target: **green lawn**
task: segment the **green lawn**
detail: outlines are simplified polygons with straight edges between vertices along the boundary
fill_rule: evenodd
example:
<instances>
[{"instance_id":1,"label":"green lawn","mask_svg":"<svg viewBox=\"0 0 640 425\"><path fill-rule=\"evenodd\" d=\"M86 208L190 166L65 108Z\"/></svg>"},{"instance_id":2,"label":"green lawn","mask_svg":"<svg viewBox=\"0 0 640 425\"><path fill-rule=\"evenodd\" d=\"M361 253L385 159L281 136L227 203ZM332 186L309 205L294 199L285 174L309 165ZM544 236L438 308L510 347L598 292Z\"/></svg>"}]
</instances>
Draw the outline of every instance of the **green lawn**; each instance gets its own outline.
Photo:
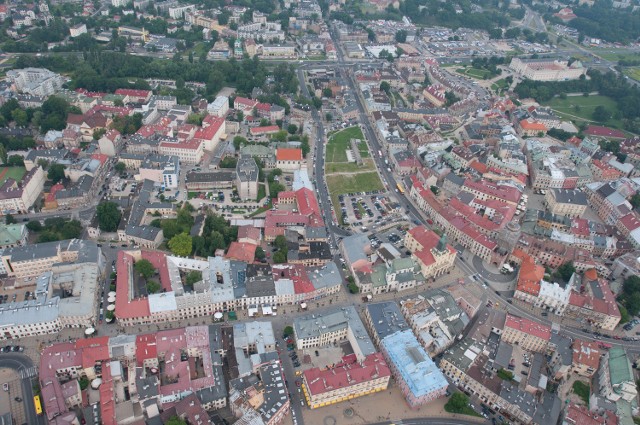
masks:
<instances>
[{"instance_id":1,"label":"green lawn","mask_svg":"<svg viewBox=\"0 0 640 425\"><path fill-rule=\"evenodd\" d=\"M589 405L590 387L589 385L581 381L575 381L572 387L574 393L580 397L585 403L585 404Z\"/></svg>"},{"instance_id":2,"label":"green lawn","mask_svg":"<svg viewBox=\"0 0 640 425\"><path fill-rule=\"evenodd\" d=\"M8 178L12 178L17 181L20 181L26 172L25 167L0 167L0 184L3 184Z\"/></svg>"},{"instance_id":3,"label":"green lawn","mask_svg":"<svg viewBox=\"0 0 640 425\"><path fill-rule=\"evenodd\" d=\"M262 199L266 196L266 189L264 184L259 184L258 189L258 193L257 200L255 201L259 201Z\"/></svg>"},{"instance_id":4,"label":"green lawn","mask_svg":"<svg viewBox=\"0 0 640 425\"><path fill-rule=\"evenodd\" d=\"M332 135L328 141L326 149L327 153L326 158L326 163L347 163L346 149L350 149L350 141L352 137L363 141L358 145L362 159L369 156L368 147L361 129L358 127L349 127Z\"/></svg>"},{"instance_id":5,"label":"green lawn","mask_svg":"<svg viewBox=\"0 0 640 425\"><path fill-rule=\"evenodd\" d=\"M624 68L624 74L633 79L637 81L640 81L640 67L627 67L629 68Z\"/></svg>"},{"instance_id":6,"label":"green lawn","mask_svg":"<svg viewBox=\"0 0 640 425\"><path fill-rule=\"evenodd\" d=\"M480 79L489 78L493 77L493 75L490 71L483 69L477 69L472 67L468 67L466 68L460 68L456 69L456 72L476 79Z\"/></svg>"},{"instance_id":7,"label":"green lawn","mask_svg":"<svg viewBox=\"0 0 640 425\"><path fill-rule=\"evenodd\" d=\"M558 96L543 104L549 106L558 113L561 118L573 121L575 124L583 121L594 124L600 124L616 128L622 128L622 122L618 119L612 118L605 123L598 123L592 122L592 115L596 107L600 105L604 106L614 115L618 110L617 106L614 100L606 96L592 95L585 97L581 95L577 96L569 96L565 99L560 99Z\"/></svg>"},{"instance_id":8,"label":"green lawn","mask_svg":"<svg viewBox=\"0 0 640 425\"><path fill-rule=\"evenodd\" d=\"M384 188L378 176L377 172L373 171L349 175L327 175L326 179L331 193L336 195L348 193L365 192L377 190L381 190Z\"/></svg>"},{"instance_id":9,"label":"green lawn","mask_svg":"<svg viewBox=\"0 0 640 425\"><path fill-rule=\"evenodd\" d=\"M505 79L500 79L496 81L491 85L491 89L495 91L502 90L503 90L509 87L509 85Z\"/></svg>"},{"instance_id":10,"label":"green lawn","mask_svg":"<svg viewBox=\"0 0 640 425\"><path fill-rule=\"evenodd\" d=\"M640 52L628 49L622 48L615 49L617 48L591 48L592 53L606 60L618 62L617 61L621 60L640 60Z\"/></svg>"}]
</instances>

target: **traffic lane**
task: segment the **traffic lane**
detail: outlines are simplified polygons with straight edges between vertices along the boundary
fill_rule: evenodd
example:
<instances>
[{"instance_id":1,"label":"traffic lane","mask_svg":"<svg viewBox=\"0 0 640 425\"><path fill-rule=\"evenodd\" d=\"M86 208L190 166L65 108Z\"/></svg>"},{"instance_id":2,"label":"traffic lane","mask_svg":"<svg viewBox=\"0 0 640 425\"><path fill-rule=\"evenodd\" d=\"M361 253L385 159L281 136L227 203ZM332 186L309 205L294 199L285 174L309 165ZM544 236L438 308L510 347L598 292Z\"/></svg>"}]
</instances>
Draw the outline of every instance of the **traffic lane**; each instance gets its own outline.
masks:
<instances>
[{"instance_id":1,"label":"traffic lane","mask_svg":"<svg viewBox=\"0 0 640 425\"><path fill-rule=\"evenodd\" d=\"M23 396L23 404L25 411L25 416L28 424L34 424L45 425L46 423L44 416L39 416L36 414L33 399L33 393L32 378L21 378L21 384ZM6 367L17 371L18 373L23 370L33 367L33 361L28 357L18 353L3 353L0 357L0 367Z\"/></svg>"}]
</instances>

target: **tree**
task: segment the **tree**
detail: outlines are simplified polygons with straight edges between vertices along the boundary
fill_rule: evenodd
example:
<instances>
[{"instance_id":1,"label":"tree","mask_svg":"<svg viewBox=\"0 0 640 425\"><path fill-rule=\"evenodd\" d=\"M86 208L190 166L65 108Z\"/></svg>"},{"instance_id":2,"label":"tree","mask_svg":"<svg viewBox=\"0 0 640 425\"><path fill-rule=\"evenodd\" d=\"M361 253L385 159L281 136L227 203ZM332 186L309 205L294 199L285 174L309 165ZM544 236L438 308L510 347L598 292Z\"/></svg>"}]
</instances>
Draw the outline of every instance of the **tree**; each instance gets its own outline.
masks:
<instances>
[{"instance_id":1,"label":"tree","mask_svg":"<svg viewBox=\"0 0 640 425\"><path fill-rule=\"evenodd\" d=\"M322 92L323 97L329 98L332 97L333 93L331 89L327 87L323 89Z\"/></svg>"},{"instance_id":2,"label":"tree","mask_svg":"<svg viewBox=\"0 0 640 425\"><path fill-rule=\"evenodd\" d=\"M149 280L146 285L147 292L150 294L152 294L156 293L160 290L161 286L160 285L157 281L153 280Z\"/></svg>"},{"instance_id":3,"label":"tree","mask_svg":"<svg viewBox=\"0 0 640 425\"><path fill-rule=\"evenodd\" d=\"M33 221L29 221L26 225L27 229L34 232L40 232L42 229L42 224L37 220L31 220Z\"/></svg>"},{"instance_id":4,"label":"tree","mask_svg":"<svg viewBox=\"0 0 640 425\"><path fill-rule=\"evenodd\" d=\"M126 164L123 162L117 162L114 167L115 171L119 173L119 174L123 174L125 172L126 168Z\"/></svg>"},{"instance_id":5,"label":"tree","mask_svg":"<svg viewBox=\"0 0 640 425\"><path fill-rule=\"evenodd\" d=\"M55 184L62 180L65 176L64 171L66 168L66 166L61 164L54 164L50 166L48 170L47 177L53 184Z\"/></svg>"},{"instance_id":6,"label":"tree","mask_svg":"<svg viewBox=\"0 0 640 425\"><path fill-rule=\"evenodd\" d=\"M274 263L279 264L286 263L287 261L287 256L286 251L278 251L274 253L273 258Z\"/></svg>"},{"instance_id":7,"label":"tree","mask_svg":"<svg viewBox=\"0 0 640 425\"><path fill-rule=\"evenodd\" d=\"M115 315L114 311L108 310L105 315L105 317L109 323L115 319Z\"/></svg>"},{"instance_id":8,"label":"tree","mask_svg":"<svg viewBox=\"0 0 640 425\"><path fill-rule=\"evenodd\" d=\"M288 133L293 135L294 134L298 131L298 127L294 124L289 124L287 127L287 131Z\"/></svg>"},{"instance_id":9,"label":"tree","mask_svg":"<svg viewBox=\"0 0 640 425\"><path fill-rule=\"evenodd\" d=\"M465 394L460 392L457 392L452 395L448 401L445 406L445 411L452 413L460 413L464 411L468 408L469 402L469 398Z\"/></svg>"},{"instance_id":10,"label":"tree","mask_svg":"<svg viewBox=\"0 0 640 425\"><path fill-rule=\"evenodd\" d=\"M351 294L356 294L360 292L360 288L354 283L352 283L350 282L347 286Z\"/></svg>"},{"instance_id":11,"label":"tree","mask_svg":"<svg viewBox=\"0 0 640 425\"><path fill-rule=\"evenodd\" d=\"M284 329L283 334L286 336L290 336L294 334L294 330L292 326L286 326Z\"/></svg>"},{"instance_id":12,"label":"tree","mask_svg":"<svg viewBox=\"0 0 640 425\"><path fill-rule=\"evenodd\" d=\"M572 261L570 261L563 264L559 267L554 275L555 276L560 278L566 282L568 282L575 271L576 270L574 266Z\"/></svg>"},{"instance_id":13,"label":"tree","mask_svg":"<svg viewBox=\"0 0 640 425\"><path fill-rule=\"evenodd\" d=\"M279 249L277 250L282 250L286 251L287 249L287 243L286 239L283 235L279 235L275 238L274 243L274 245Z\"/></svg>"},{"instance_id":14,"label":"tree","mask_svg":"<svg viewBox=\"0 0 640 425\"><path fill-rule=\"evenodd\" d=\"M195 270L189 272L186 276L186 284L190 286L192 286L196 283L202 280L202 272Z\"/></svg>"},{"instance_id":15,"label":"tree","mask_svg":"<svg viewBox=\"0 0 640 425\"><path fill-rule=\"evenodd\" d=\"M24 166L24 160L23 156L16 154L15 155L11 155L6 162L7 162L7 165L12 166Z\"/></svg>"},{"instance_id":16,"label":"tree","mask_svg":"<svg viewBox=\"0 0 640 425\"><path fill-rule=\"evenodd\" d=\"M118 205L114 202L102 202L97 206L96 213L98 222L100 229L106 232L113 232L117 230L121 217L121 213Z\"/></svg>"},{"instance_id":17,"label":"tree","mask_svg":"<svg viewBox=\"0 0 640 425\"><path fill-rule=\"evenodd\" d=\"M637 194L632 195L629 200L630 204L636 209L638 209L640 206L640 194L635 193Z\"/></svg>"},{"instance_id":18,"label":"tree","mask_svg":"<svg viewBox=\"0 0 640 425\"><path fill-rule=\"evenodd\" d=\"M266 256L265 252L264 251L261 247L257 247L255 253L255 258L259 260L263 260Z\"/></svg>"},{"instance_id":19,"label":"tree","mask_svg":"<svg viewBox=\"0 0 640 425\"><path fill-rule=\"evenodd\" d=\"M105 128L99 128L93 131L93 140L98 140L102 138L107 131L107 129Z\"/></svg>"},{"instance_id":20,"label":"tree","mask_svg":"<svg viewBox=\"0 0 640 425\"><path fill-rule=\"evenodd\" d=\"M141 275L146 279L148 279L156 273L156 269L151 262L145 259L142 259L134 263L134 267L137 273Z\"/></svg>"},{"instance_id":21,"label":"tree","mask_svg":"<svg viewBox=\"0 0 640 425\"><path fill-rule=\"evenodd\" d=\"M28 117L26 111L23 110L19 108L12 110L12 118L14 122L15 120L16 125L20 127L25 127L28 123Z\"/></svg>"},{"instance_id":22,"label":"tree","mask_svg":"<svg viewBox=\"0 0 640 425\"><path fill-rule=\"evenodd\" d=\"M598 105L594 110L592 117L595 121L601 122L605 122L609 120L610 119L612 115L610 111L605 107L601 105Z\"/></svg>"},{"instance_id":23,"label":"tree","mask_svg":"<svg viewBox=\"0 0 640 425\"><path fill-rule=\"evenodd\" d=\"M5 146L2 144L0 144L0 160L1 162L6 164L7 162L7 152Z\"/></svg>"},{"instance_id":24,"label":"tree","mask_svg":"<svg viewBox=\"0 0 640 425\"><path fill-rule=\"evenodd\" d=\"M401 43L405 43L407 38L407 31L403 29L396 31L395 38L396 42Z\"/></svg>"},{"instance_id":25,"label":"tree","mask_svg":"<svg viewBox=\"0 0 640 425\"><path fill-rule=\"evenodd\" d=\"M390 95L390 87L391 89L389 82L385 81L382 81L380 84L379 88L380 90L385 92L388 95Z\"/></svg>"},{"instance_id":26,"label":"tree","mask_svg":"<svg viewBox=\"0 0 640 425\"><path fill-rule=\"evenodd\" d=\"M173 254L182 257L186 257L190 255L192 251L192 237L186 233L180 233L169 240L168 245L171 250Z\"/></svg>"},{"instance_id":27,"label":"tree","mask_svg":"<svg viewBox=\"0 0 640 425\"><path fill-rule=\"evenodd\" d=\"M327 122L331 122L333 119L333 117L331 113L327 112L325 116L325 118Z\"/></svg>"},{"instance_id":28,"label":"tree","mask_svg":"<svg viewBox=\"0 0 640 425\"><path fill-rule=\"evenodd\" d=\"M5 222L7 225L16 224L17 222L17 220L11 214L7 214L5 217Z\"/></svg>"},{"instance_id":29,"label":"tree","mask_svg":"<svg viewBox=\"0 0 640 425\"><path fill-rule=\"evenodd\" d=\"M80 388L82 391L86 389L89 385L89 380L86 376L82 376L78 381L79 381L79 384Z\"/></svg>"},{"instance_id":30,"label":"tree","mask_svg":"<svg viewBox=\"0 0 640 425\"><path fill-rule=\"evenodd\" d=\"M457 97L453 91L446 91L445 94L445 107L448 107L452 105L460 100L461 99Z\"/></svg>"},{"instance_id":31,"label":"tree","mask_svg":"<svg viewBox=\"0 0 640 425\"><path fill-rule=\"evenodd\" d=\"M177 416L173 416L164 424L169 425L188 425L186 421Z\"/></svg>"}]
</instances>

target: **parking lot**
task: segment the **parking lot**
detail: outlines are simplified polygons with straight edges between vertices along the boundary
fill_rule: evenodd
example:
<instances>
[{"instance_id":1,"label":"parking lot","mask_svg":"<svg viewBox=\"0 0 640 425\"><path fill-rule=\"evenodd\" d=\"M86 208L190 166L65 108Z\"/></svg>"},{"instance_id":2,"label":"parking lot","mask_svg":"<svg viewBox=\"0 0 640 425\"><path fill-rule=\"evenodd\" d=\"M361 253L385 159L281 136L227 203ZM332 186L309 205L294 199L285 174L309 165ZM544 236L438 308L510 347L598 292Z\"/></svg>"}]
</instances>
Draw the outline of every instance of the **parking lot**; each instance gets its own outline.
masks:
<instances>
[{"instance_id":1,"label":"parking lot","mask_svg":"<svg viewBox=\"0 0 640 425\"><path fill-rule=\"evenodd\" d=\"M406 248L404 244L404 239L408 226L402 223L381 232L373 232L368 236L374 249L384 244L390 244L398 250L401 255L410 255L410 252L406 251Z\"/></svg>"},{"instance_id":2,"label":"parking lot","mask_svg":"<svg viewBox=\"0 0 640 425\"><path fill-rule=\"evenodd\" d=\"M383 194L369 192L364 194L353 194L339 195L338 198L344 223L353 225L354 229L360 227L362 231L368 230L368 227L377 227L386 220L396 216L400 209L400 205L393 201L387 196Z\"/></svg>"}]
</instances>

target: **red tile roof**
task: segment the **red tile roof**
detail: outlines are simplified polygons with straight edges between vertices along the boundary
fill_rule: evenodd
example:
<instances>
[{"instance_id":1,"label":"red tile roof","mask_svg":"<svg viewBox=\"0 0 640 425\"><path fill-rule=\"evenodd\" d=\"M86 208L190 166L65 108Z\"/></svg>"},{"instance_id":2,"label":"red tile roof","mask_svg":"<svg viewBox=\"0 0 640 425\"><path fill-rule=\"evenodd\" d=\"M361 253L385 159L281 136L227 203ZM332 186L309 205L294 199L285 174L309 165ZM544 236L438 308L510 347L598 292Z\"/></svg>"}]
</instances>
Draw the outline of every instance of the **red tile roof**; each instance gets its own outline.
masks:
<instances>
[{"instance_id":1,"label":"red tile roof","mask_svg":"<svg viewBox=\"0 0 640 425\"><path fill-rule=\"evenodd\" d=\"M355 353L343 357L341 362L335 365L323 369L317 368L308 369L303 374L306 389L312 397L315 396L340 389L358 386L366 382L384 377L390 377L391 373L389 368L382 354L378 353L369 354L361 363L358 363Z\"/></svg>"},{"instance_id":2,"label":"red tile roof","mask_svg":"<svg viewBox=\"0 0 640 425\"><path fill-rule=\"evenodd\" d=\"M251 263L254 261L257 245L251 243L243 242L235 242L235 241L230 244L228 251L225 256L225 258L230 259Z\"/></svg>"},{"instance_id":3,"label":"red tile roof","mask_svg":"<svg viewBox=\"0 0 640 425\"><path fill-rule=\"evenodd\" d=\"M598 369L600 360L600 353L597 342L591 341L585 341L577 339L572 343L573 356L572 363L575 365L582 365L593 368L594 371Z\"/></svg>"},{"instance_id":4,"label":"red tile roof","mask_svg":"<svg viewBox=\"0 0 640 425\"><path fill-rule=\"evenodd\" d=\"M547 127L543 123L535 121L531 121L527 119L525 119L520 121L520 126L523 130L530 131L547 131Z\"/></svg>"},{"instance_id":5,"label":"red tile roof","mask_svg":"<svg viewBox=\"0 0 640 425\"><path fill-rule=\"evenodd\" d=\"M618 419L615 413L609 410L603 409L602 414L598 411L590 411L587 407L570 403L565 416L565 423L577 425L618 425Z\"/></svg>"},{"instance_id":6,"label":"red tile roof","mask_svg":"<svg viewBox=\"0 0 640 425\"><path fill-rule=\"evenodd\" d=\"M115 314L118 319L125 319L130 318L145 317L150 315L150 309L147 299L135 299L131 300L129 297L131 281L129 283L129 268L134 266L134 258L125 251L118 251L118 259L116 263L117 278L116 295L116 307Z\"/></svg>"},{"instance_id":7,"label":"red tile roof","mask_svg":"<svg viewBox=\"0 0 640 425\"><path fill-rule=\"evenodd\" d=\"M544 340L548 341L551 336L551 329L550 327L534 321L524 318L513 316L508 313L505 324L505 328L511 328L537 337Z\"/></svg>"},{"instance_id":8,"label":"red tile roof","mask_svg":"<svg viewBox=\"0 0 640 425\"><path fill-rule=\"evenodd\" d=\"M255 127L250 129L250 133L253 135L257 135L268 134L276 133L281 130L278 126L274 125L271 126L257 127Z\"/></svg>"},{"instance_id":9,"label":"red tile roof","mask_svg":"<svg viewBox=\"0 0 640 425\"><path fill-rule=\"evenodd\" d=\"M142 97L146 98L152 94L152 92L147 90L125 89L121 88L116 90L114 94L119 95L133 97Z\"/></svg>"},{"instance_id":10,"label":"red tile roof","mask_svg":"<svg viewBox=\"0 0 640 425\"><path fill-rule=\"evenodd\" d=\"M517 287L517 291L523 292L534 296L538 296L541 286L540 282L544 277L545 270L543 266L536 264L534 258L526 253L522 252L522 262L518 276Z\"/></svg>"},{"instance_id":11,"label":"red tile roof","mask_svg":"<svg viewBox=\"0 0 640 425\"><path fill-rule=\"evenodd\" d=\"M136 360L138 366L142 366L145 360L149 359L153 359L157 358L157 351L156 334L141 334L136 336Z\"/></svg>"},{"instance_id":12,"label":"red tile roof","mask_svg":"<svg viewBox=\"0 0 640 425\"><path fill-rule=\"evenodd\" d=\"M278 148L276 151L276 157L277 161L302 161L302 150L298 148ZM276 127L278 126L273 126Z\"/></svg>"},{"instance_id":13,"label":"red tile roof","mask_svg":"<svg viewBox=\"0 0 640 425\"><path fill-rule=\"evenodd\" d=\"M253 240L257 241L260 240L261 232L259 228L249 225L247 225L238 227L238 239L242 239L244 238Z\"/></svg>"},{"instance_id":14,"label":"red tile roof","mask_svg":"<svg viewBox=\"0 0 640 425\"><path fill-rule=\"evenodd\" d=\"M417 250L413 253L421 262L427 266L435 263L435 259L432 252L432 249L436 248L440 238L436 233L428 229L424 226L416 226L408 232L422 248ZM455 250L451 245L447 244L447 247L450 253L455 254Z\"/></svg>"}]
</instances>

